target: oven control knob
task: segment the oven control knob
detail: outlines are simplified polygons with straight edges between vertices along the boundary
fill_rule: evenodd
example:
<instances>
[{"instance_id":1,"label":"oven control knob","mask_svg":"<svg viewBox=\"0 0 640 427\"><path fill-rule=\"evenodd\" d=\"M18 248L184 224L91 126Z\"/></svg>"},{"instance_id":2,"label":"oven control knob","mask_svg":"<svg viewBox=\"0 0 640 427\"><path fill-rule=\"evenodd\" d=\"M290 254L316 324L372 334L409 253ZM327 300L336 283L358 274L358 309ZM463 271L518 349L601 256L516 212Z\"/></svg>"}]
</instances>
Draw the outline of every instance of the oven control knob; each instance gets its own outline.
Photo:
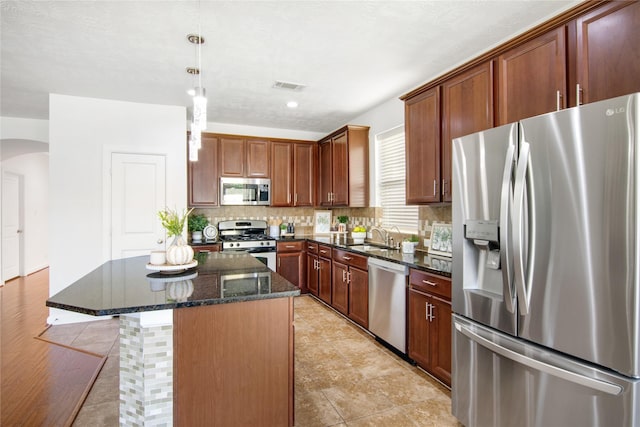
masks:
<instances>
[{"instance_id":1,"label":"oven control knob","mask_svg":"<svg viewBox=\"0 0 640 427\"><path fill-rule=\"evenodd\" d=\"M261 246L264 246L265 242L260 242Z\"/></svg>"}]
</instances>

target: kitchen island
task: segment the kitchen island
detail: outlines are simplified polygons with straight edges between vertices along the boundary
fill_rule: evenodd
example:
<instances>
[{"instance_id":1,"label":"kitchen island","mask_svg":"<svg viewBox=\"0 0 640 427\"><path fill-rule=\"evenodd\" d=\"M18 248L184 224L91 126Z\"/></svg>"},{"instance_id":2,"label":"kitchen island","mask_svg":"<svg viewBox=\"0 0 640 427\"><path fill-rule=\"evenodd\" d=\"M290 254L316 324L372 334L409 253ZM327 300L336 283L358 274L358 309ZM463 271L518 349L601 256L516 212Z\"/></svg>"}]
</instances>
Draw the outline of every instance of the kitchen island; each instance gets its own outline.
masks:
<instances>
[{"instance_id":1,"label":"kitchen island","mask_svg":"<svg viewBox=\"0 0 640 427\"><path fill-rule=\"evenodd\" d=\"M294 358L293 335L293 297L299 294L299 289L252 257L246 254L202 253L197 255L198 267L175 274L164 274L147 269L148 256L109 261L47 300L47 306L98 316L115 315L120 316L120 425L274 425L293 425L293 380Z\"/></svg>"}]
</instances>

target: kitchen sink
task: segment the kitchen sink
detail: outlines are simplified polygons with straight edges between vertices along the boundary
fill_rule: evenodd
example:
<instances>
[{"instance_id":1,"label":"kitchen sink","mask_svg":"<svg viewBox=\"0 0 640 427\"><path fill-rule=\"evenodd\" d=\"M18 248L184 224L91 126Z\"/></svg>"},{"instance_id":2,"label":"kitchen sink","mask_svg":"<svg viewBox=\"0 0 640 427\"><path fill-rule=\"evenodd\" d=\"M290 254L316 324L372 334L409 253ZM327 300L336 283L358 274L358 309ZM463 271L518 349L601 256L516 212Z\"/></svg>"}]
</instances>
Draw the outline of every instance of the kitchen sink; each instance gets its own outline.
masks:
<instances>
[{"instance_id":1,"label":"kitchen sink","mask_svg":"<svg viewBox=\"0 0 640 427\"><path fill-rule=\"evenodd\" d=\"M379 252L384 253L388 252L391 248L384 246L380 246L368 244L365 244L361 245L357 245L349 246L350 249L363 252Z\"/></svg>"}]
</instances>

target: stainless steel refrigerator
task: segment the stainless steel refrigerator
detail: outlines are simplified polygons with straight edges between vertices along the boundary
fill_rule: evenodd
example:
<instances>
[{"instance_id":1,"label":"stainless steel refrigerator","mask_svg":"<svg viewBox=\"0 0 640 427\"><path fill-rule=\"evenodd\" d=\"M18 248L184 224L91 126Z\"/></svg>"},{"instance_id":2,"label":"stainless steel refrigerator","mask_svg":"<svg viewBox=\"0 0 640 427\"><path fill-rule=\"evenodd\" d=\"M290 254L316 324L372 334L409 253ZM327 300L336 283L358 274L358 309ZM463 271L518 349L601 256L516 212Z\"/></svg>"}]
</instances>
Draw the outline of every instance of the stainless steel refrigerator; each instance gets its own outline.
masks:
<instances>
[{"instance_id":1,"label":"stainless steel refrigerator","mask_svg":"<svg viewBox=\"0 0 640 427\"><path fill-rule=\"evenodd\" d=\"M453 140L453 240L452 307L453 311L452 412L466 427L479 426L640 426L640 240L637 222L640 209L640 94L634 94L546 114Z\"/></svg>"}]
</instances>

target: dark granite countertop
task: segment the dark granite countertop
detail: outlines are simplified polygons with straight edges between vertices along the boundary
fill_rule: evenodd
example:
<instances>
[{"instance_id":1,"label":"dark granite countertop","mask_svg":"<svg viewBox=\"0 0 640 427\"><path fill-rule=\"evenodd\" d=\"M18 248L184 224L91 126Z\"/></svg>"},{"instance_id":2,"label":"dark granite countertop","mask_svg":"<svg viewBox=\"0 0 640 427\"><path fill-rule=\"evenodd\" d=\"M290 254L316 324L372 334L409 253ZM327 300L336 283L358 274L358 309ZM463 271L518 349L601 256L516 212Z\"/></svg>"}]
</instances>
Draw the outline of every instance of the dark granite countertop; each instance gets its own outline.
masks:
<instances>
[{"instance_id":1,"label":"dark granite countertop","mask_svg":"<svg viewBox=\"0 0 640 427\"><path fill-rule=\"evenodd\" d=\"M97 316L171 309L255 300L296 296L300 294L300 289L278 274L270 270L258 260L245 253L210 252L197 254L198 267L176 274L165 274L145 269L150 257L144 256L109 261L91 272L47 300L46 306Z\"/></svg>"},{"instance_id":2,"label":"dark granite countertop","mask_svg":"<svg viewBox=\"0 0 640 427\"><path fill-rule=\"evenodd\" d=\"M346 242L335 243L330 236L299 236L296 238L312 241L323 244L329 245L335 248L367 256L403 264L409 267L425 271L447 277L451 277L452 262L451 258L431 256L426 252L416 251L415 254L404 254L401 250L395 249L390 249L382 251L368 251L358 250L356 245L351 238L347 238ZM377 245L379 243L372 242L367 244Z\"/></svg>"}]
</instances>

